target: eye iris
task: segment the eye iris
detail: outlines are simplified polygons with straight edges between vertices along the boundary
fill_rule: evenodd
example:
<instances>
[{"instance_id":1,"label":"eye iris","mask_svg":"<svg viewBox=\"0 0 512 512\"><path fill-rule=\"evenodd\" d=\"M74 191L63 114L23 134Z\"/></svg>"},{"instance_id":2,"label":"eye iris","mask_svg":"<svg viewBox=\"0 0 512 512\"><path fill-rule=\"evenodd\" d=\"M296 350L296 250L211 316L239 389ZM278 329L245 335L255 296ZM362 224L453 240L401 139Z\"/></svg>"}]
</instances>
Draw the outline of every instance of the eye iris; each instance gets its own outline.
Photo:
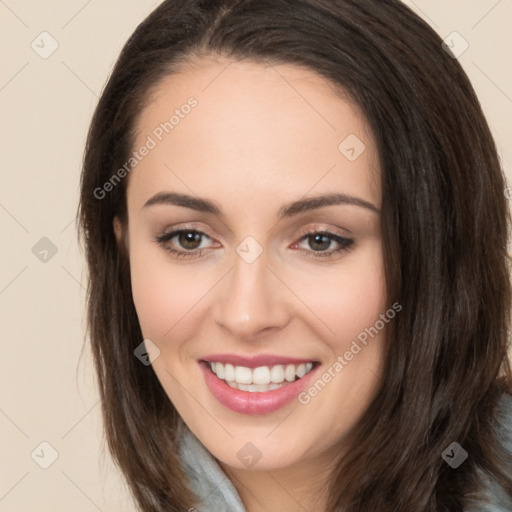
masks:
<instances>
[{"instance_id":1,"label":"eye iris","mask_svg":"<svg viewBox=\"0 0 512 512\"><path fill-rule=\"evenodd\" d=\"M183 232L178 235L180 245L184 248L192 250L197 248L195 245L196 243L201 241L201 234L196 232Z\"/></svg>"},{"instance_id":2,"label":"eye iris","mask_svg":"<svg viewBox=\"0 0 512 512\"><path fill-rule=\"evenodd\" d=\"M320 251L328 249L329 246L331 241L330 238L322 234L316 234L308 236L311 248L316 249ZM320 247L317 246L320 245Z\"/></svg>"}]
</instances>

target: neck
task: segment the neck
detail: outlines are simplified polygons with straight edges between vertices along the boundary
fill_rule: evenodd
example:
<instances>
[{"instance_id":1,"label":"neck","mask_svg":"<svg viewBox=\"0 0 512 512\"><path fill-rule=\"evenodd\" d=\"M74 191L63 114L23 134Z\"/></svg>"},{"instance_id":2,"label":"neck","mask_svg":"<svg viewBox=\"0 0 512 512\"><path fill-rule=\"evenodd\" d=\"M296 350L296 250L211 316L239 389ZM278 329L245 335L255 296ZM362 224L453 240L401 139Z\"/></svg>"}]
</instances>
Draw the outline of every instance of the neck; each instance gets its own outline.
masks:
<instances>
[{"instance_id":1,"label":"neck","mask_svg":"<svg viewBox=\"0 0 512 512\"><path fill-rule=\"evenodd\" d=\"M235 487L245 507L248 512L303 512L307 510L315 510L315 512L325 512L327 499L328 479L333 466L332 454L323 454L314 460L309 459L285 468L266 470L253 470L234 468L218 461L220 465Z\"/></svg>"}]
</instances>

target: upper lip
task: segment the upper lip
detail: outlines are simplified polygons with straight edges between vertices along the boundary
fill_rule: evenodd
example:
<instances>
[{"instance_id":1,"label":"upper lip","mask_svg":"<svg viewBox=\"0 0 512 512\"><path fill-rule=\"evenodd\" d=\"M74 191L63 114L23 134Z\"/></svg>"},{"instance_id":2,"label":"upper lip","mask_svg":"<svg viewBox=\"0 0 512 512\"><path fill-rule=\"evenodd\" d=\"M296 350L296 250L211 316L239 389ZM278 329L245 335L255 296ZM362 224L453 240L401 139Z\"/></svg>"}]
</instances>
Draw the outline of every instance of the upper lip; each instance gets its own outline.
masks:
<instances>
[{"instance_id":1,"label":"upper lip","mask_svg":"<svg viewBox=\"0 0 512 512\"><path fill-rule=\"evenodd\" d=\"M231 364L234 366L241 366L249 368L255 368L263 366L272 366L282 364L292 364L297 365L310 362L316 363L319 362L313 359L294 358L285 356L269 354L263 354L249 357L233 354L212 354L201 357L200 361L215 362L220 362L224 364Z\"/></svg>"}]
</instances>

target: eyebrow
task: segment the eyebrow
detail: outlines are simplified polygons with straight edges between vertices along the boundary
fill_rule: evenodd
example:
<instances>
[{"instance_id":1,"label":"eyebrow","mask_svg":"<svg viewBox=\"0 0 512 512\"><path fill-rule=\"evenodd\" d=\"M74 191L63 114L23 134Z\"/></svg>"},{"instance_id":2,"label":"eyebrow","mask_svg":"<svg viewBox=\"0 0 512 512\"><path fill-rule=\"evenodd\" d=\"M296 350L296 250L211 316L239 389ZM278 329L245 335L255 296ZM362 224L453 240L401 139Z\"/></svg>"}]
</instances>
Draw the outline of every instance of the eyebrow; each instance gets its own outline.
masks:
<instances>
[{"instance_id":1,"label":"eyebrow","mask_svg":"<svg viewBox=\"0 0 512 512\"><path fill-rule=\"evenodd\" d=\"M314 210L333 205L351 205L361 207L377 213L381 211L373 204L363 199L345 194L334 193L336 194L326 194L295 201L284 206L278 211L278 218L282 219L291 217L304 212ZM222 216L222 210L213 202L209 200L180 193L170 192L159 192L146 201L143 208L149 207L155 205L174 205L183 207L206 213Z\"/></svg>"}]
</instances>

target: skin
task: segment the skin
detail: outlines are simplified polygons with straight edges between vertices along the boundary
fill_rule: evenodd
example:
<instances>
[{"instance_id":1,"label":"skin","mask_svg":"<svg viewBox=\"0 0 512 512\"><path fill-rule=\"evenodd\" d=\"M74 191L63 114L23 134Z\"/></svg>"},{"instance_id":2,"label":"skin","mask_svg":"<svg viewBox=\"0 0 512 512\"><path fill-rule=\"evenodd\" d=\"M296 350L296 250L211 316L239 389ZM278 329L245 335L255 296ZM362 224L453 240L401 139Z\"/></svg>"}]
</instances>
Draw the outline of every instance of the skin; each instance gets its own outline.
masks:
<instances>
[{"instance_id":1,"label":"skin","mask_svg":"<svg viewBox=\"0 0 512 512\"><path fill-rule=\"evenodd\" d=\"M128 246L134 302L144 338L151 340L161 350L152 367L168 396L190 429L214 456L235 485L249 512L325 510L325 482L333 463L333 447L344 440L375 396L381 376L386 328L382 329L306 406L295 401L276 412L257 416L235 413L219 403L207 388L197 360L210 353L275 354L320 361L326 370L348 350L358 334L375 323L387 309L379 211L348 204L332 205L278 220L278 209L301 198L336 192L352 195L381 208L380 166L373 136L358 108L334 90L326 80L307 69L283 64L268 66L247 61L237 62L213 58L189 65L178 74L164 79L139 118L135 147L140 147L153 130L192 95L199 103L129 174L127 190L128 225L123 227L115 218L114 227L119 242ZM220 216L166 203L143 208L149 198L161 191L184 193L214 201L224 213ZM186 227L207 233L193 246L176 237L166 245L181 251L207 249L197 258L177 259L154 240L159 234ZM319 246L303 235L316 230L329 232L355 240L351 247L324 259L314 255L341 247L329 237ZM349 134L355 134L367 147L355 161L349 161L337 148ZM235 250L248 235L255 239L264 252L250 265ZM261 452L261 459L249 470L237 456L238 451L249 441Z\"/></svg>"}]
</instances>

